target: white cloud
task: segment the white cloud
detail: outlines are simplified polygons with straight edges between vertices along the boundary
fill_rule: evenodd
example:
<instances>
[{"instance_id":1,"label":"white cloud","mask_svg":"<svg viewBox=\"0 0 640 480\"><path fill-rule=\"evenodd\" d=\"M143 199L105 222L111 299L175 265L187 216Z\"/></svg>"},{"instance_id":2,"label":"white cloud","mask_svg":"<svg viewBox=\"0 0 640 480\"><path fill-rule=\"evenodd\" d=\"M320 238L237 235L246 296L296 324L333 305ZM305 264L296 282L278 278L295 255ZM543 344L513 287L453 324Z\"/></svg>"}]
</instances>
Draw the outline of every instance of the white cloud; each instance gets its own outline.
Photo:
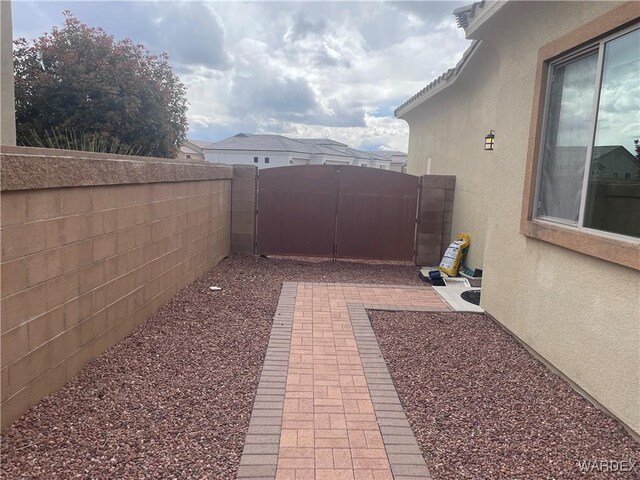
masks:
<instances>
[{"instance_id":1,"label":"white cloud","mask_svg":"<svg viewBox=\"0 0 640 480\"><path fill-rule=\"evenodd\" d=\"M33 4L16 2L14 8L14 33L34 32L29 13L33 9L43 32L62 22L60 11L69 7L87 24L101 27L118 38L129 37L146 45L156 54L165 49L187 89L191 136L200 139L218 140L238 132L274 132L297 136L330 137L360 148L385 147L407 151L408 129L404 122L392 118L394 108L458 61L468 44L449 13L459 4L447 2L286 2L205 2L119 2L71 3L57 2Z\"/></svg>"},{"instance_id":2,"label":"white cloud","mask_svg":"<svg viewBox=\"0 0 640 480\"><path fill-rule=\"evenodd\" d=\"M364 117L364 126L358 127L333 127L321 125L313 125L287 122L276 125L267 125L259 129L258 133L280 134L293 137L320 138L329 138L349 145L372 150L380 149L406 151L409 132L407 124L403 121L387 117L376 117L366 113Z\"/></svg>"}]
</instances>

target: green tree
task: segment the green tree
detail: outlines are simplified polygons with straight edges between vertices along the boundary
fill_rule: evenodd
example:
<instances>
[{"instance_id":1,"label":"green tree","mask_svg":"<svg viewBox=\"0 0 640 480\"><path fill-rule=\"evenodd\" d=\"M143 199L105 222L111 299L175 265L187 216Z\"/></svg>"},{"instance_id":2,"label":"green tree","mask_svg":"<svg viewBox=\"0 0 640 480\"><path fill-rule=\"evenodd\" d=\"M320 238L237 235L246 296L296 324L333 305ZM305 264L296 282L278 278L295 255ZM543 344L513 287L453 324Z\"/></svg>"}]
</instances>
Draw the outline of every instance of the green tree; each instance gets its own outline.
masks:
<instances>
[{"instance_id":1,"label":"green tree","mask_svg":"<svg viewBox=\"0 0 640 480\"><path fill-rule=\"evenodd\" d=\"M90 137L98 144L121 144L133 146L140 154L163 157L174 157L185 138L187 129L185 88L168 63L168 55L153 56L143 45L134 44L128 39L117 42L102 29L87 26L66 10L63 28L55 28L32 42L22 39L15 40L14 61L17 135L19 144L30 145L35 139L72 131L75 138Z\"/></svg>"}]
</instances>

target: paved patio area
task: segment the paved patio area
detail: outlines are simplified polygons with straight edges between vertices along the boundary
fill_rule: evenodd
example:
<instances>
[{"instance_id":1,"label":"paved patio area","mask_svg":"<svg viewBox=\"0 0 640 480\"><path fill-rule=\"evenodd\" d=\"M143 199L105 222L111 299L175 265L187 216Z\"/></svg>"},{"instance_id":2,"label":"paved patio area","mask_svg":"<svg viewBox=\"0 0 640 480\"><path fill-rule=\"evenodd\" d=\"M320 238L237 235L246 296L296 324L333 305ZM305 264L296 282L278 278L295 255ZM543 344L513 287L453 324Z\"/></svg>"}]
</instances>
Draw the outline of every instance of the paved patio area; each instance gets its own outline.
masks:
<instances>
[{"instance_id":1,"label":"paved patio area","mask_svg":"<svg viewBox=\"0 0 640 480\"><path fill-rule=\"evenodd\" d=\"M259 478L278 479L377 480L431 478L397 395L368 318L365 309L425 311L447 311L452 310L431 287L416 287L351 284L285 283L282 289L238 473L238 479Z\"/></svg>"}]
</instances>

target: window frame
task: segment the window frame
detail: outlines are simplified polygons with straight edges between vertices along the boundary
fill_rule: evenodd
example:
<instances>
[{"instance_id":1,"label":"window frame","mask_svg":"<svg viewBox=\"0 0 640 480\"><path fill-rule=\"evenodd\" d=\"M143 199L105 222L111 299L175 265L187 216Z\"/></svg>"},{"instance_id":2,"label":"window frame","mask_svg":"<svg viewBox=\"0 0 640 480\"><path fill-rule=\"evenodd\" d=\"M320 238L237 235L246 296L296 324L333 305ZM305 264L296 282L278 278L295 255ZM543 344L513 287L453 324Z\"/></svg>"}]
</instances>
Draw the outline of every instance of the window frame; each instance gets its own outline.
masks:
<instances>
[{"instance_id":1,"label":"window frame","mask_svg":"<svg viewBox=\"0 0 640 480\"><path fill-rule=\"evenodd\" d=\"M605 44L636 30L640 30L640 24L633 24L603 37L585 46L549 62L549 72L545 88L545 102L541 130L542 128L539 150L539 157L537 162L536 185L534 201L534 212L533 217L537 219L570 226L604 234L622 237L628 236L584 226L584 221L590 174L591 158L593 153L602 87L602 79L604 67L604 56ZM551 98L551 91L555 70L595 53L598 55L596 66L594 97L592 101L592 114L589 127L589 141L585 155L580 204L577 223L559 218L545 216L538 213L540 206L540 197L542 170L544 158L544 147L546 138Z\"/></svg>"},{"instance_id":2,"label":"window frame","mask_svg":"<svg viewBox=\"0 0 640 480\"><path fill-rule=\"evenodd\" d=\"M636 29L640 24L640 18L636 2L626 2L620 6L539 48L532 109L520 226L520 232L525 236L550 243L575 251L640 271L640 239L633 237L547 219L536 216L542 160L542 148L546 124L546 116L549 99L550 76L553 65L557 66L562 61L567 62L584 54L595 46L600 49L605 42ZM604 56L600 54L598 60L598 83L594 101L594 105L598 106ZM581 199L580 217L578 225L582 225L584 218L584 199ZM590 161L585 164L585 176L588 183ZM592 129L596 126L597 110L592 119ZM587 195L583 183L582 195ZM593 145L590 145L588 154L591 155ZM592 130L590 139L594 138Z\"/></svg>"},{"instance_id":3,"label":"window frame","mask_svg":"<svg viewBox=\"0 0 640 480\"><path fill-rule=\"evenodd\" d=\"M264 157L264 162L265 164L269 164L270 162L270 158L268 157Z\"/></svg>"}]
</instances>

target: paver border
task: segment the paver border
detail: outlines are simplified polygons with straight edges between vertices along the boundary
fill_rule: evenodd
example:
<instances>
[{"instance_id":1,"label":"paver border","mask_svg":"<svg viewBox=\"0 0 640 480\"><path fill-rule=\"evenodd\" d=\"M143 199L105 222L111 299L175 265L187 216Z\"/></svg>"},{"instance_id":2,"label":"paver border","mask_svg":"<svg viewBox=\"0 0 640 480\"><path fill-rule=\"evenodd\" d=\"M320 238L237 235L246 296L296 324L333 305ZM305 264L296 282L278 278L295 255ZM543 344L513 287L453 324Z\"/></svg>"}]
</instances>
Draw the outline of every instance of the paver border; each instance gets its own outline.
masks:
<instances>
[{"instance_id":1,"label":"paver border","mask_svg":"<svg viewBox=\"0 0 640 480\"><path fill-rule=\"evenodd\" d=\"M286 381L290 353L294 310L297 293L297 282L284 282L281 291L271 330L267 349L252 411L248 430L237 474L237 479L268 480L275 480L278 457L283 414Z\"/></svg>"},{"instance_id":2,"label":"paver border","mask_svg":"<svg viewBox=\"0 0 640 480\"><path fill-rule=\"evenodd\" d=\"M394 385L385 360L383 356L366 310L367 304L349 303L347 306L370 395L391 468L394 480L414 480L418 478L426 480L432 479L421 451L407 418ZM428 309L410 310L411 311L434 311ZM393 307L393 310L401 311L402 307ZM372 308L377 310L381 308Z\"/></svg>"},{"instance_id":3,"label":"paver border","mask_svg":"<svg viewBox=\"0 0 640 480\"><path fill-rule=\"evenodd\" d=\"M237 474L237 480L275 480L278 462L284 405L295 305L299 285L314 285L338 288L344 287L422 289L421 286L317 282L283 282L282 288L272 327L247 434ZM429 307L415 307L379 304L347 303L347 309L372 402L394 480L432 480L416 438L410 426L383 356L366 310L403 311L420 311L424 312L449 311L448 303L438 296L443 302L445 308Z\"/></svg>"}]
</instances>

